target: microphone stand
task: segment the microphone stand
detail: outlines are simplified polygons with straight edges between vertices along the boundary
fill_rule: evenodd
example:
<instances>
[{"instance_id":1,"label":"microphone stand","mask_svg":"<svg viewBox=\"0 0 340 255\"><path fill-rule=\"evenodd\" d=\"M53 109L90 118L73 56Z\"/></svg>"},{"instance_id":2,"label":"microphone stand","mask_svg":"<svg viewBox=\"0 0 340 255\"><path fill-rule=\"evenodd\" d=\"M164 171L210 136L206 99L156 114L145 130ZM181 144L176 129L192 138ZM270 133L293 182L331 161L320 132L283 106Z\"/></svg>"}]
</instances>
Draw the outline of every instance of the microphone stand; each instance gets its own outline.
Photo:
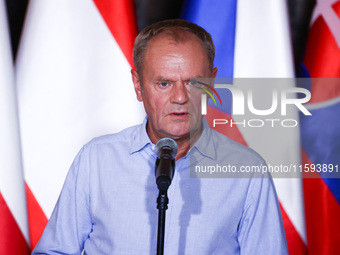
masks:
<instances>
[{"instance_id":1,"label":"microphone stand","mask_svg":"<svg viewBox=\"0 0 340 255\"><path fill-rule=\"evenodd\" d=\"M158 221L158 226L157 245L157 255L163 255L164 253L164 245L165 227L165 223L166 211L168 208L168 201L167 190L160 190L159 193L157 200L157 209L159 210Z\"/></svg>"},{"instance_id":2,"label":"microphone stand","mask_svg":"<svg viewBox=\"0 0 340 255\"><path fill-rule=\"evenodd\" d=\"M159 190L159 194L157 200L157 209L159 210L158 221L157 247L157 255L164 255L164 246L165 228L165 224L166 210L168 209L168 205L169 199L168 201L167 191L171 183L171 179L173 175L175 167L175 162L174 158L172 158L170 150L164 149L164 154L160 157L163 159L157 158L156 163L156 182ZM171 177L170 179L169 173Z\"/></svg>"},{"instance_id":3,"label":"microphone stand","mask_svg":"<svg viewBox=\"0 0 340 255\"><path fill-rule=\"evenodd\" d=\"M175 168L175 160L174 158L177 153L178 149L176 142L171 139L169 138L164 138L159 140L155 147L161 146L159 151L157 148L157 153L158 155L155 166L156 183L159 190L159 194L157 200L157 209L159 210L158 221L157 247L157 255L164 255L165 224L166 211L168 208L168 199L167 192L172 180L174 174ZM163 139L166 139L164 145L162 145ZM169 139L171 140L170 144L167 144Z\"/></svg>"}]
</instances>

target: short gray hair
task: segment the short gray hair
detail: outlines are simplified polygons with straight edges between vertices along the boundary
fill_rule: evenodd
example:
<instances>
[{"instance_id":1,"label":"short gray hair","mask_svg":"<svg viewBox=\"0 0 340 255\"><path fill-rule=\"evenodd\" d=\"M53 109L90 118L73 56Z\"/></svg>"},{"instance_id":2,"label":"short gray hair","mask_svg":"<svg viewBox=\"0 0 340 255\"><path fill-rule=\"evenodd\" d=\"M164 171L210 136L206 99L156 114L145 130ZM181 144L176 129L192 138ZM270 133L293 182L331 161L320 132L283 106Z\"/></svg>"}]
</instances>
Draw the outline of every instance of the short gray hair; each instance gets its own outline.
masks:
<instances>
[{"instance_id":1,"label":"short gray hair","mask_svg":"<svg viewBox=\"0 0 340 255\"><path fill-rule=\"evenodd\" d=\"M185 20L177 19L169 19L171 20L166 20L155 23L143 29L138 35L135 40L133 52L133 62L136 67L137 71L141 74L145 54L148 44L151 39L164 32L171 36L176 42L186 40L183 36L181 32L186 31L191 33L197 36L201 41L206 51L208 57L209 67L211 70L213 69L215 53L215 47L210 34L204 29L196 24Z\"/></svg>"}]
</instances>

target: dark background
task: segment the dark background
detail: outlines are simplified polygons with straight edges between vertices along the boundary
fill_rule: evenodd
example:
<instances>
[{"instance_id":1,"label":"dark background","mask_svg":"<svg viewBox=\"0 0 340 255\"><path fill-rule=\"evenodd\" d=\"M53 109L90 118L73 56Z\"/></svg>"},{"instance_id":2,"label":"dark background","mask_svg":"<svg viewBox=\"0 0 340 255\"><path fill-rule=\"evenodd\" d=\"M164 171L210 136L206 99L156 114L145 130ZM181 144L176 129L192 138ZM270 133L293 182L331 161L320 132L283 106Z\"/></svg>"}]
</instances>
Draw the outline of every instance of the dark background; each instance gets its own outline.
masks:
<instances>
[{"instance_id":1,"label":"dark background","mask_svg":"<svg viewBox=\"0 0 340 255\"><path fill-rule=\"evenodd\" d=\"M309 23L314 5L315 5L315 0L287 0L289 12L292 41L294 53L294 60L296 69L296 73L299 73L298 69L300 61L302 62L308 31ZM180 17L185 0L134 0L135 2L138 26L139 30L140 30L146 26L158 21L171 18L178 18ZM28 0L6 0L12 45L13 59L15 59L25 18L28 2Z\"/></svg>"}]
</instances>

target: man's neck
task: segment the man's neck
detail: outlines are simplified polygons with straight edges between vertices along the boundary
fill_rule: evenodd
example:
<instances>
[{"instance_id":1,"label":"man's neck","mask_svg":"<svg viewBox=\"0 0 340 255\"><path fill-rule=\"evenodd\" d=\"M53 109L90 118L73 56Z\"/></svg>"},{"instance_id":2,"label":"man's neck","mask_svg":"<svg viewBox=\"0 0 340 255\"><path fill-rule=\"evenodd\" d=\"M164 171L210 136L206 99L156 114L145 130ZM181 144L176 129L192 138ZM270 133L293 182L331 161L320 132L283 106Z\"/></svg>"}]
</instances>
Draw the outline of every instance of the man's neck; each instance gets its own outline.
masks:
<instances>
[{"instance_id":1,"label":"man's neck","mask_svg":"<svg viewBox=\"0 0 340 255\"><path fill-rule=\"evenodd\" d=\"M175 158L176 161L181 158L187 155L187 154L190 149L196 142L199 138L200 137L203 130L203 125L200 125L202 126L198 129L186 135L179 138L169 137L175 140L178 146L178 152ZM148 130L148 126L147 128L147 132L149 137L151 141L155 144L159 141L158 140L164 137L160 137L152 135Z\"/></svg>"}]
</instances>

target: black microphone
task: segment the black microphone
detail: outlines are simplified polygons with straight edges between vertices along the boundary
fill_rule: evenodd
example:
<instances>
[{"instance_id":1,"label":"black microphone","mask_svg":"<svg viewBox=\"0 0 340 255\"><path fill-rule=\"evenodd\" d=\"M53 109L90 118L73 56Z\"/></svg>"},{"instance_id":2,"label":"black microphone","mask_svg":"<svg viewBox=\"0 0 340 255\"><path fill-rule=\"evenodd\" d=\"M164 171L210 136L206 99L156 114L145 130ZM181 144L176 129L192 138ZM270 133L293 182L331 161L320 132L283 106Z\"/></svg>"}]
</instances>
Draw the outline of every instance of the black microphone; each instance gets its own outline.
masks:
<instances>
[{"instance_id":1,"label":"black microphone","mask_svg":"<svg viewBox=\"0 0 340 255\"><path fill-rule=\"evenodd\" d=\"M174 159L177 154L178 150L178 145L173 139L169 138L161 138L157 143L155 149L156 153L158 157L156 161L155 168L156 183L160 191L166 191L170 185L174 174L175 168L175 161Z\"/></svg>"}]
</instances>

